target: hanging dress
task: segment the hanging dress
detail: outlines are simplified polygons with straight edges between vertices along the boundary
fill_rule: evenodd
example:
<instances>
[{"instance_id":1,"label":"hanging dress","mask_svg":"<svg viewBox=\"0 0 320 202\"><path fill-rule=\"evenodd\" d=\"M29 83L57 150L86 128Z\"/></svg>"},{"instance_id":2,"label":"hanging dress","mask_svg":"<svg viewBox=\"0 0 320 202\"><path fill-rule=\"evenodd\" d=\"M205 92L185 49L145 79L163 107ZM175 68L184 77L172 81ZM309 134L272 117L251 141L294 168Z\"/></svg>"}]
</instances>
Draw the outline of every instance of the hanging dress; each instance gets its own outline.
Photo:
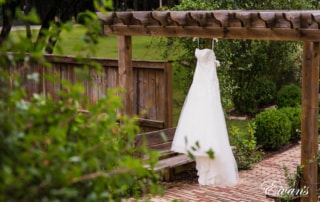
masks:
<instances>
[{"instance_id":1,"label":"hanging dress","mask_svg":"<svg viewBox=\"0 0 320 202\"><path fill-rule=\"evenodd\" d=\"M217 61L213 50L209 49L196 49L195 54L197 62L192 84L187 95L184 105L181 112L171 150L176 152L188 154L189 151L195 156L197 175L199 176L198 181L200 185L215 185L230 186L237 184L238 175L238 171L235 159L230 146L223 109L221 104L220 95L219 83L216 70L217 65L219 65L219 61ZM208 151L213 151L214 155L214 160L208 156Z\"/></svg>"}]
</instances>

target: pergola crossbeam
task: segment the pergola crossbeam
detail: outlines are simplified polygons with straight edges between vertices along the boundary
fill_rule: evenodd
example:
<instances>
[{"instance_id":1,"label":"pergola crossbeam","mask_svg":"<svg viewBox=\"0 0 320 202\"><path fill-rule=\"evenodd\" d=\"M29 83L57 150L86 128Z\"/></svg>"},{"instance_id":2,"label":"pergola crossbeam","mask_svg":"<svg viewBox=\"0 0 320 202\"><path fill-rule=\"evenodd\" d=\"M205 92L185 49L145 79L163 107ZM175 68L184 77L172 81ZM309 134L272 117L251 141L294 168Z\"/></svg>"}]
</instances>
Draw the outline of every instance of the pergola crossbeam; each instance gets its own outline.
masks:
<instances>
[{"instance_id":1,"label":"pergola crossbeam","mask_svg":"<svg viewBox=\"0 0 320 202\"><path fill-rule=\"evenodd\" d=\"M193 37L239 39L264 40L306 41L320 41L319 33L320 29L320 11L236 11L217 10L213 11L154 11L132 12L116 12L105 15L100 14L100 19L104 20L104 34L127 35L155 36L178 37Z\"/></svg>"}]
</instances>

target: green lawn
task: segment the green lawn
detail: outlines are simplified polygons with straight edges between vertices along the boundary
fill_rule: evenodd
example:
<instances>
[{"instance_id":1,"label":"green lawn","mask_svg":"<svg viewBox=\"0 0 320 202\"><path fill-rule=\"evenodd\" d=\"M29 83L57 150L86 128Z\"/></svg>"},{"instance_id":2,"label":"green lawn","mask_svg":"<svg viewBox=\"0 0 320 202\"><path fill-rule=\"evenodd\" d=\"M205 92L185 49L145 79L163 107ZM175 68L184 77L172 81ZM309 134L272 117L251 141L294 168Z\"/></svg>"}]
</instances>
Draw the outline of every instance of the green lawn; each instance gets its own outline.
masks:
<instances>
[{"instance_id":1,"label":"green lawn","mask_svg":"<svg viewBox=\"0 0 320 202\"><path fill-rule=\"evenodd\" d=\"M132 36L132 47L133 59L150 60L163 60L162 54L162 50L165 48L165 44L160 42L162 38L158 37ZM70 32L63 32L61 35L61 41L57 45L63 46L63 55L72 55L78 52L74 47L80 46L85 44L83 38L84 33L85 35L85 31L82 27L77 27ZM99 39L98 43L95 47L95 52L94 57L112 58L118 58L118 40L117 36L109 35L110 36L105 36ZM174 56L170 57L165 60L175 60ZM59 53L56 51L55 49L55 53Z\"/></svg>"},{"instance_id":2,"label":"green lawn","mask_svg":"<svg viewBox=\"0 0 320 202\"><path fill-rule=\"evenodd\" d=\"M163 41L161 37L132 36L133 55L133 59L148 60L163 60L162 53L166 45ZM72 55L81 54L79 51L80 47L86 45L84 41L85 31L84 27L79 26L75 26L71 31L64 31L60 34L60 38L54 50L54 54ZM97 45L94 46L94 57L113 58L118 58L118 53L117 36L109 35L110 36L97 37L98 41ZM25 31L21 30L17 30L10 33L15 40L24 40ZM39 30L32 30L33 42L36 38ZM175 56L173 55L164 59L168 60L174 60ZM177 48L177 53L181 53L178 50Z\"/></svg>"},{"instance_id":3,"label":"green lawn","mask_svg":"<svg viewBox=\"0 0 320 202\"><path fill-rule=\"evenodd\" d=\"M249 124L250 120L229 120L227 119L226 121L228 130L230 130L232 126L234 126L238 128L239 130L239 131L243 132L247 132L248 128L248 122Z\"/></svg>"}]
</instances>

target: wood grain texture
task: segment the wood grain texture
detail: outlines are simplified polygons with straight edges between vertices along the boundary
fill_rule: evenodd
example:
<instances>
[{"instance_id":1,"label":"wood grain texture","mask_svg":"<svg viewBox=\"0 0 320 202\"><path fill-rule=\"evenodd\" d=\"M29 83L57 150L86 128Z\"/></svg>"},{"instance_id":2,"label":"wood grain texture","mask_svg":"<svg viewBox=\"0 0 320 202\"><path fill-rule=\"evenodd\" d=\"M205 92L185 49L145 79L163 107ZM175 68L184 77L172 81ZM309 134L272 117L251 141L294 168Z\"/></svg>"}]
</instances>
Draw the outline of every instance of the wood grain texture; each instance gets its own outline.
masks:
<instances>
[{"instance_id":1,"label":"wood grain texture","mask_svg":"<svg viewBox=\"0 0 320 202\"><path fill-rule=\"evenodd\" d=\"M214 38L239 39L266 40L308 41L320 41L320 10L308 11L262 11L218 10L212 11L150 11L128 12L120 12L110 13L109 15L99 16L104 23L104 34L127 35L163 36L172 37L191 37ZM254 30L254 34L249 34ZM283 32L285 34L278 34Z\"/></svg>"},{"instance_id":2,"label":"wood grain texture","mask_svg":"<svg viewBox=\"0 0 320 202\"><path fill-rule=\"evenodd\" d=\"M319 57L320 51L318 42L304 42L303 49L304 52L303 57L303 65L302 72L303 76L302 83L302 116L301 133L302 131L301 140L301 163L303 166L303 172L301 184L303 188L304 186L308 187L309 193L309 197L302 197L301 201L305 202L310 201L317 201L317 188L318 166L317 156L318 150L318 96L319 88L318 84L319 72Z\"/></svg>"},{"instance_id":3,"label":"wood grain texture","mask_svg":"<svg viewBox=\"0 0 320 202\"><path fill-rule=\"evenodd\" d=\"M21 77L22 85L28 93L29 100L34 93L42 93L53 98L54 101L61 100L60 91L68 92L67 88L63 87L63 79L73 85L77 84L84 87L83 102L80 103L82 109L86 109L86 104L93 104L97 103L99 99L105 96L108 89L120 88L120 83L118 61L113 59L92 58L86 61L78 61L75 57L50 55L44 57L51 64L50 68L36 63L33 63L28 66L22 63L18 63L17 67L9 67L8 70L12 78L15 76ZM158 130L172 125L172 99L171 66L168 61L154 61L132 60L132 78L133 100L131 104L135 114L141 118L138 122L141 127L142 132ZM28 79L27 74L38 73L39 82ZM97 68L92 62L101 65L101 68ZM8 86L13 85L13 80Z\"/></svg>"}]
</instances>

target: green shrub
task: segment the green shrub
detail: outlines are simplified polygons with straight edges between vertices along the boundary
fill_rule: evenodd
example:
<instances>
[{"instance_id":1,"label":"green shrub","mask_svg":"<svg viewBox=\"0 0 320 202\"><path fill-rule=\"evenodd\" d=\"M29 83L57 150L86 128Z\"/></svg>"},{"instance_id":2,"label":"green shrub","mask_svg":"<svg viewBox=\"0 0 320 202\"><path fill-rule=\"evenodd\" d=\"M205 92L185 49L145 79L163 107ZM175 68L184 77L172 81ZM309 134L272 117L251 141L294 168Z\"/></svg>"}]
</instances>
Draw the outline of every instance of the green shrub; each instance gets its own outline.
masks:
<instances>
[{"instance_id":1,"label":"green shrub","mask_svg":"<svg viewBox=\"0 0 320 202\"><path fill-rule=\"evenodd\" d=\"M69 21L64 23L64 20L56 16L56 23L51 22L47 30L42 30L36 42L23 34L12 35L2 41L0 63L0 164L0 201L75 201L79 202L114 201L122 201L126 198L131 197L139 198L146 193L156 194L162 190L158 182L159 175L152 170L157 160L157 153L152 152L143 146L138 148L134 147L135 136L139 131L135 117L129 117L118 114L122 107L121 92L109 91L100 96L95 105L86 104L88 100L84 93L90 83L90 79L95 79L97 75L89 75L89 69L94 68L102 70L101 64L93 64L89 60L94 54L101 27L94 12L87 16L83 15L83 32L73 49L77 54L77 59L85 65L77 70L76 75L78 82L70 83L66 81L59 82L54 76L60 76L58 72L47 63L43 54L46 48L54 48L62 54L65 47L59 33L71 31L73 23ZM35 94L27 98L27 91L39 92L37 83L48 85L56 94L52 99L47 91L45 95ZM28 15L23 17L24 21L38 21L34 10ZM47 74L32 73L33 68L37 69L45 63L46 67L42 72ZM138 153L150 157L145 161L134 155ZM111 0L105 0L104 5L111 4ZM79 109L87 109L90 113L84 113ZM86 20L85 17L93 17ZM144 167L148 165L151 169Z\"/></svg>"},{"instance_id":2,"label":"green shrub","mask_svg":"<svg viewBox=\"0 0 320 202\"><path fill-rule=\"evenodd\" d=\"M0 201L120 201L122 197L138 196L148 190L154 193L161 188L155 183L159 176L142 165L145 163L152 165L156 162L156 155L147 155L153 157L143 163L141 159L133 156L137 148L132 147L134 138L138 131L135 119L118 115L118 109L122 107L121 98L111 91L95 105L88 105L87 108L91 113L85 114L78 112L79 107L78 96L82 92L76 93L73 85L65 87L70 90L66 98L54 103L52 99L36 94L30 102L23 99L24 92L20 89L7 91L6 96L0 96L0 150L1 154L0 167Z\"/></svg>"},{"instance_id":3,"label":"green shrub","mask_svg":"<svg viewBox=\"0 0 320 202\"><path fill-rule=\"evenodd\" d=\"M234 146L235 146L234 153L237 164L239 169L250 169L254 163L261 161L262 151L258 150L256 146L256 139L254 135L255 131L255 127L254 123L248 123L248 128L246 133L241 133L239 129L235 126L232 126L230 133L230 141L233 147Z\"/></svg>"},{"instance_id":4,"label":"green shrub","mask_svg":"<svg viewBox=\"0 0 320 202\"><path fill-rule=\"evenodd\" d=\"M300 106L301 104L301 90L298 86L293 84L289 84L282 87L278 92L276 98L276 104L278 108L289 107L293 107Z\"/></svg>"},{"instance_id":5,"label":"green shrub","mask_svg":"<svg viewBox=\"0 0 320 202\"><path fill-rule=\"evenodd\" d=\"M288 117L291 122L292 126L291 127L291 136L290 140L295 141L296 141L300 140L301 136L301 107L284 107L286 108L282 108L278 110L282 112Z\"/></svg>"},{"instance_id":6,"label":"green shrub","mask_svg":"<svg viewBox=\"0 0 320 202\"><path fill-rule=\"evenodd\" d=\"M269 110L262 112L256 116L255 120L256 126L256 130L255 137L256 135L258 145L261 145L264 149L269 150L275 150L279 148L290 140L291 134L291 122L287 116L282 112L278 110Z\"/></svg>"},{"instance_id":7,"label":"green shrub","mask_svg":"<svg viewBox=\"0 0 320 202\"><path fill-rule=\"evenodd\" d=\"M251 114L255 114L257 111L258 105L258 101L255 95L255 90L250 89L252 88L242 87L244 88L239 88L234 91L232 100L234 104L235 110L240 113Z\"/></svg>"},{"instance_id":8,"label":"green shrub","mask_svg":"<svg viewBox=\"0 0 320 202\"><path fill-rule=\"evenodd\" d=\"M234 90L233 96L232 98L236 111L243 113L250 114L254 114L258 111L258 107L269 105L273 103L275 98L276 92L276 85L273 81L265 79L262 79L258 80L253 82L255 83L248 84L250 83L245 83L243 87L238 87L238 89Z\"/></svg>"},{"instance_id":9,"label":"green shrub","mask_svg":"<svg viewBox=\"0 0 320 202\"><path fill-rule=\"evenodd\" d=\"M258 80L257 85L257 89L255 97L258 99L258 103L259 107L269 105L274 102L275 97L276 93L276 85L273 81L269 80L262 80L259 82Z\"/></svg>"}]
</instances>

